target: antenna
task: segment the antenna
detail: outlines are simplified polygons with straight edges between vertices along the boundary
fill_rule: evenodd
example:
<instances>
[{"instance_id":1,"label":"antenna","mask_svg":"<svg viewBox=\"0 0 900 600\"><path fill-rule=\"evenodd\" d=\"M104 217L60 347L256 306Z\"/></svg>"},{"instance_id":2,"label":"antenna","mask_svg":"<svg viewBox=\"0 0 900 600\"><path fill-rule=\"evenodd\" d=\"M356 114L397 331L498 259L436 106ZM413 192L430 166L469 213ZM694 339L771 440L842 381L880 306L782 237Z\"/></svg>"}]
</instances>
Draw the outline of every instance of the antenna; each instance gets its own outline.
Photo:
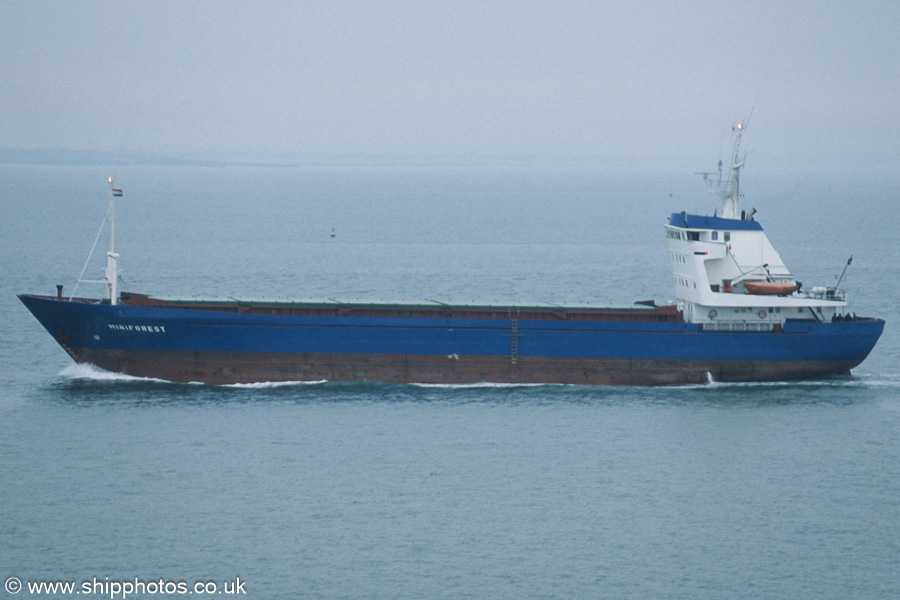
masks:
<instances>
[{"instance_id":1,"label":"antenna","mask_svg":"<svg viewBox=\"0 0 900 600\"><path fill-rule=\"evenodd\" d=\"M848 267L849 267L852 262L853 257L851 255L844 267L844 268L837 282L834 287L835 291L837 289L841 282L846 272Z\"/></svg>"},{"instance_id":2,"label":"antenna","mask_svg":"<svg viewBox=\"0 0 900 600\"><path fill-rule=\"evenodd\" d=\"M122 154L126 139L127 135L127 131L125 136L124 134L122 140L116 153L115 160L113 166L113 172L112 179L114 180L116 176L117 172L117 168L119 165L119 161Z\"/></svg>"},{"instance_id":3,"label":"antenna","mask_svg":"<svg viewBox=\"0 0 900 600\"><path fill-rule=\"evenodd\" d=\"M768 70L758 91L753 103L749 114L745 122L745 126L749 124L751 118L754 111L755 107L758 102L762 92L763 88L767 82L775 65L771 65Z\"/></svg>"}]
</instances>

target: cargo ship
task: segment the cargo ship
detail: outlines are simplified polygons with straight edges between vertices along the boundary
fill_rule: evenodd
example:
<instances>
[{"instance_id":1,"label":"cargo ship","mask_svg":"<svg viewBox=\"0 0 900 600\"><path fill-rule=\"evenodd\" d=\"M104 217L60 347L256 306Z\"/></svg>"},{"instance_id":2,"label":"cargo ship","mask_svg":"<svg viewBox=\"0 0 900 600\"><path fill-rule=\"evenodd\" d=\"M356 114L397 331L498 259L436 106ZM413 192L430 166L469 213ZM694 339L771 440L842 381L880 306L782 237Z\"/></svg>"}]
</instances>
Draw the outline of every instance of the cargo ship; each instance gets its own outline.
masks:
<instances>
[{"instance_id":1,"label":"cargo ship","mask_svg":"<svg viewBox=\"0 0 900 600\"><path fill-rule=\"evenodd\" d=\"M627 307L544 305L471 305L430 302L412 304L171 298L119 291L119 256L115 249L115 201L122 193L110 178L110 242L101 298L66 297L60 285L55 295L19 295L22 302L73 360L118 373L170 381L213 384L302 381L370 381L407 383L464 384L485 382L523 384L655 385L792 380L847 375L869 355L884 329L884 320L849 313L846 294L838 285L805 288L785 266L752 211L740 210L739 177L744 162L738 153L744 125L735 126L731 168L702 175L721 202L712 216L673 212L664 226L676 301L663 306L646 300Z\"/></svg>"}]
</instances>

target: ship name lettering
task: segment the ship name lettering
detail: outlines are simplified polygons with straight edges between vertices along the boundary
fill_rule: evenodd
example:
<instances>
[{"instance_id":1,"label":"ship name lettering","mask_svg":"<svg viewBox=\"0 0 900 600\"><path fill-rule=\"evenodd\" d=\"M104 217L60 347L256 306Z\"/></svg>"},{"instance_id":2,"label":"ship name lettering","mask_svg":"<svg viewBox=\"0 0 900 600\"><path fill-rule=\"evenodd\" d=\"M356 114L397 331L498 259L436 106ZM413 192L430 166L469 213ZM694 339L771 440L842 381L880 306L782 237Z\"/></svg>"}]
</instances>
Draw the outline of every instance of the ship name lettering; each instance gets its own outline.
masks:
<instances>
[{"instance_id":1,"label":"ship name lettering","mask_svg":"<svg viewBox=\"0 0 900 600\"><path fill-rule=\"evenodd\" d=\"M166 333L165 326L157 325L144 325L122 324L108 324L108 328L112 330L121 331L151 333Z\"/></svg>"}]
</instances>

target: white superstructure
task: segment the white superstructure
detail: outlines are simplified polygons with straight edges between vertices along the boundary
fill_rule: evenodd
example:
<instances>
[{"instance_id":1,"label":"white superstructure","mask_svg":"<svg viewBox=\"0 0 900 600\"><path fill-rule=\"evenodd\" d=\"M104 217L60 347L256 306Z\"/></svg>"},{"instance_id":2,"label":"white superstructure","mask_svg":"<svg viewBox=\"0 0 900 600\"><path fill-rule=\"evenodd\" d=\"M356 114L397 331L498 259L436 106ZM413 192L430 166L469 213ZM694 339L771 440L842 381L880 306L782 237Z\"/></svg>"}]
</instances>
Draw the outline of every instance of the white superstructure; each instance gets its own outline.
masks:
<instances>
[{"instance_id":1,"label":"white superstructure","mask_svg":"<svg viewBox=\"0 0 900 600\"><path fill-rule=\"evenodd\" d=\"M720 196L721 204L714 217L683 213L671 214L666 230L675 294L686 321L703 324L705 329L764 331L779 327L788 319L831 320L842 314L847 305L844 291L817 286L807 292L785 265L765 234L760 224L753 219L754 211L747 212L740 209L739 175L745 161L739 156L740 139L745 126L741 124L735 127L735 139L730 170L724 174L720 160L717 181L713 182L708 173L703 175L711 191Z\"/></svg>"}]
</instances>

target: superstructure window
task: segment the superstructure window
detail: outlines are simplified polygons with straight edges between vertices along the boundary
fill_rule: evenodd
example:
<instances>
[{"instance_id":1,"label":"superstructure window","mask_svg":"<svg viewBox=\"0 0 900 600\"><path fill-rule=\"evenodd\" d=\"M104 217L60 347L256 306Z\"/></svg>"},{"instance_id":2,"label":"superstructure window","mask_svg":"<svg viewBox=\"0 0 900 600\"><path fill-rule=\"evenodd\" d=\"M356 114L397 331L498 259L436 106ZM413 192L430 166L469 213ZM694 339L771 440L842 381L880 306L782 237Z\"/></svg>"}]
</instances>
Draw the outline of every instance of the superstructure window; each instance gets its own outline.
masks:
<instances>
[{"instance_id":1,"label":"superstructure window","mask_svg":"<svg viewBox=\"0 0 900 600\"><path fill-rule=\"evenodd\" d=\"M729 242L730 240L730 232L724 232L724 240L725 242Z\"/></svg>"},{"instance_id":2,"label":"superstructure window","mask_svg":"<svg viewBox=\"0 0 900 600\"><path fill-rule=\"evenodd\" d=\"M711 239L714 241L718 240L718 233L717 231L713 231L711 234Z\"/></svg>"},{"instance_id":3,"label":"superstructure window","mask_svg":"<svg viewBox=\"0 0 900 600\"><path fill-rule=\"evenodd\" d=\"M696 231L688 231L687 234L688 240L693 241L699 241L700 239L700 233Z\"/></svg>"}]
</instances>

